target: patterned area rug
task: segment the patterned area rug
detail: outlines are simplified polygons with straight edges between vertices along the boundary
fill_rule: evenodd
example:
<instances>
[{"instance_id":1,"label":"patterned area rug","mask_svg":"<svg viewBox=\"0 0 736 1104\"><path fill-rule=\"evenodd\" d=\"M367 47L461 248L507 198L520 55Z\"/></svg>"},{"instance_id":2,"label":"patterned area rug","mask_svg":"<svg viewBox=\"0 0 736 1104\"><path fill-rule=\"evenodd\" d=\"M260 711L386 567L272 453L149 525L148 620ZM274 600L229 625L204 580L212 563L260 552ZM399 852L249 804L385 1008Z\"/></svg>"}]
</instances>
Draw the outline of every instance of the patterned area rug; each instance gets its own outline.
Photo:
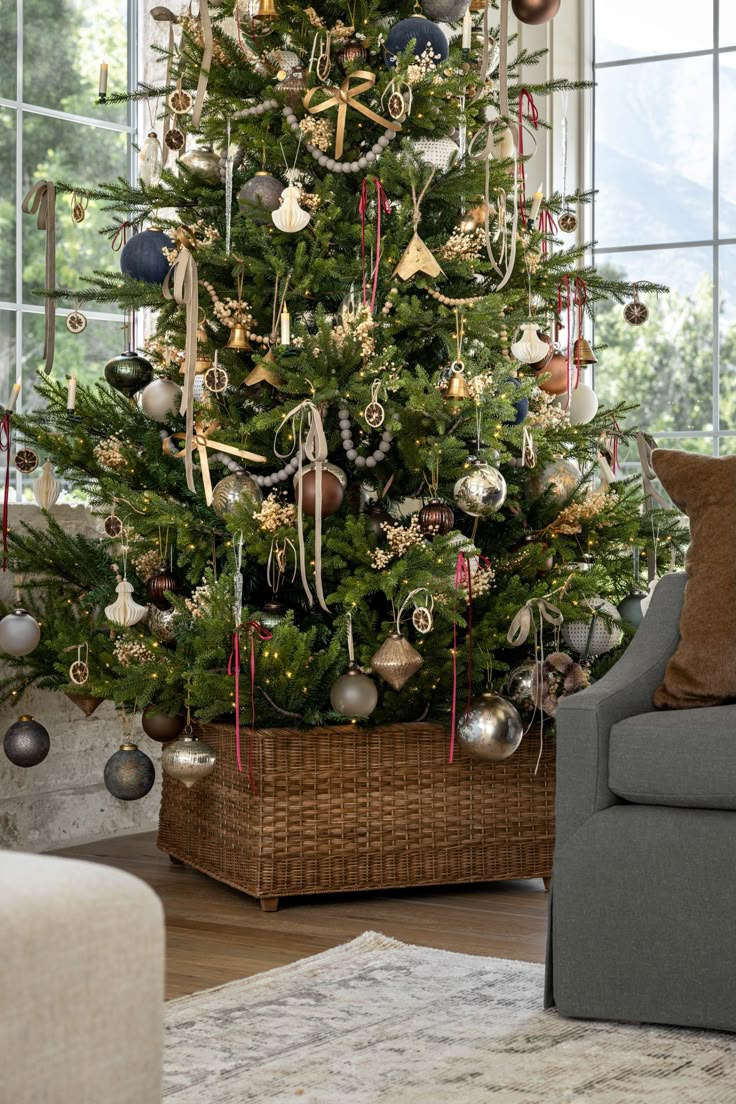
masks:
<instances>
[{"instance_id":1,"label":"patterned area rug","mask_svg":"<svg viewBox=\"0 0 736 1104\"><path fill-rule=\"evenodd\" d=\"M407 945L370 932L348 944L282 968L167 1004L167 1054L164 1099L174 1104L375 1104L651 1104L732 1104L736 1098L736 1035L567 1020L542 1010L543 968L534 964L457 954Z\"/></svg>"}]
</instances>

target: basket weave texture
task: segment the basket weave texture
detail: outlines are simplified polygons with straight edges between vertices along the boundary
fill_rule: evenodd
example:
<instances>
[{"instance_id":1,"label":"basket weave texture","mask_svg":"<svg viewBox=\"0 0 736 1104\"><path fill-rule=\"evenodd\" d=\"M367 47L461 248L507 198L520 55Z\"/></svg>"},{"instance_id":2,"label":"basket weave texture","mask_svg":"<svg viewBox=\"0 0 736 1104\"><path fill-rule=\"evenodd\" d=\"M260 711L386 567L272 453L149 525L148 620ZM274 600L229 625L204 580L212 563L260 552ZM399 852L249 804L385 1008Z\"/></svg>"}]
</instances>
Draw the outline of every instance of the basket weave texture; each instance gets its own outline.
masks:
<instances>
[{"instance_id":1,"label":"basket weave texture","mask_svg":"<svg viewBox=\"0 0 736 1104\"><path fill-rule=\"evenodd\" d=\"M254 759L258 797L252 793L247 772L237 772L233 725L203 725L198 732L218 753L214 773L190 789L164 775L158 844L163 851L212 877L259 898L550 876L554 838L554 745L547 740L537 775L533 774L539 750L538 733L529 733L516 753L503 764L484 764L472 761L458 749L453 765L448 764L448 737L443 727L419 722L365 728L349 725L305 729L256 729ZM243 732L244 759L250 734Z\"/></svg>"}]
</instances>

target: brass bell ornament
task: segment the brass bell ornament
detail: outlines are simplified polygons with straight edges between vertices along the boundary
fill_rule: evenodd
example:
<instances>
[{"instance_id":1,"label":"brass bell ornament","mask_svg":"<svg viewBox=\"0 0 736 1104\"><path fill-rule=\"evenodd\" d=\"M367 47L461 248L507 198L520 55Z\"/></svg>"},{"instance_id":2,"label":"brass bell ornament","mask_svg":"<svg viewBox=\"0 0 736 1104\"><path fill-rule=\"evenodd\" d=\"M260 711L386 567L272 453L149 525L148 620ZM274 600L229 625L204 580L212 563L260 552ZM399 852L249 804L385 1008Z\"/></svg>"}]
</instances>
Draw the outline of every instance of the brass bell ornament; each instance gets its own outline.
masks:
<instances>
[{"instance_id":1,"label":"brass bell ornament","mask_svg":"<svg viewBox=\"0 0 736 1104\"><path fill-rule=\"evenodd\" d=\"M249 340L247 328L240 323L236 323L231 329L226 348L247 352L253 350Z\"/></svg>"},{"instance_id":2,"label":"brass bell ornament","mask_svg":"<svg viewBox=\"0 0 736 1104\"><path fill-rule=\"evenodd\" d=\"M269 21L277 20L280 16L275 0L255 0L255 2L251 7L251 15L254 20Z\"/></svg>"},{"instance_id":3,"label":"brass bell ornament","mask_svg":"<svg viewBox=\"0 0 736 1104\"><path fill-rule=\"evenodd\" d=\"M572 359L574 363L582 365L591 365L597 363L597 359L588 341L584 336L580 336L576 340L573 347Z\"/></svg>"}]
</instances>

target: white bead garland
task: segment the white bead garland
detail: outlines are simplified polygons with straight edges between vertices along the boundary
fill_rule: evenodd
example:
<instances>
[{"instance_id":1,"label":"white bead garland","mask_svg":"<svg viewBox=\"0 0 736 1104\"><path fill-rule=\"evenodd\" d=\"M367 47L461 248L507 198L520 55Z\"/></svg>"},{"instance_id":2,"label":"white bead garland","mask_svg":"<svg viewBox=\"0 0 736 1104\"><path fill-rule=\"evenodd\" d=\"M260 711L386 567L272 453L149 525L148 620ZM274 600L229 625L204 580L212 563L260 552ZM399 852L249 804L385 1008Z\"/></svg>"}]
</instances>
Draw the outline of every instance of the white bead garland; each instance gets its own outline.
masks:
<instances>
[{"instance_id":1,"label":"white bead garland","mask_svg":"<svg viewBox=\"0 0 736 1104\"><path fill-rule=\"evenodd\" d=\"M377 464L385 459L391 448L394 436L393 432L389 429L383 430L381 442L376 450L370 455L366 457L359 454L353 440L349 410L342 407L339 411L339 424L343 446L348 460L354 463L359 468L375 468Z\"/></svg>"},{"instance_id":2,"label":"white bead garland","mask_svg":"<svg viewBox=\"0 0 736 1104\"><path fill-rule=\"evenodd\" d=\"M319 165L331 172L350 174L366 170L369 166L376 163L391 141L396 139L398 132L387 129L374 145L369 152L352 162L343 162L329 157L321 150L309 143L305 143L305 148ZM302 132L300 127L298 118L290 105L286 105L283 109L283 114L287 123L295 133L301 136Z\"/></svg>"}]
</instances>

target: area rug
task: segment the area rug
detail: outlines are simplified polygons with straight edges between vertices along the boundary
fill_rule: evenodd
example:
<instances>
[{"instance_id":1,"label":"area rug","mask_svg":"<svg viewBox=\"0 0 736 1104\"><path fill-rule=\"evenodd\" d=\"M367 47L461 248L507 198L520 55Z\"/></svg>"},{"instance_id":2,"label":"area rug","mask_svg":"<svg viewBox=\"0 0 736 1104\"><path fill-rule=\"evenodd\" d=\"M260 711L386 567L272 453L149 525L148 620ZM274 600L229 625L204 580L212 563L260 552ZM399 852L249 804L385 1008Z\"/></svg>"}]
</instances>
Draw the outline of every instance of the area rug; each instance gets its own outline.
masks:
<instances>
[{"instance_id":1,"label":"area rug","mask_svg":"<svg viewBox=\"0 0 736 1104\"><path fill-rule=\"evenodd\" d=\"M171 1104L436 1104L704 1104L733 1104L736 1099L736 1038L725 1034L566 1020L542 1009L543 967L535 964L452 953L404 944L370 931L350 943L282 968L167 1004L167 1052L164 1099Z\"/></svg>"}]
</instances>

